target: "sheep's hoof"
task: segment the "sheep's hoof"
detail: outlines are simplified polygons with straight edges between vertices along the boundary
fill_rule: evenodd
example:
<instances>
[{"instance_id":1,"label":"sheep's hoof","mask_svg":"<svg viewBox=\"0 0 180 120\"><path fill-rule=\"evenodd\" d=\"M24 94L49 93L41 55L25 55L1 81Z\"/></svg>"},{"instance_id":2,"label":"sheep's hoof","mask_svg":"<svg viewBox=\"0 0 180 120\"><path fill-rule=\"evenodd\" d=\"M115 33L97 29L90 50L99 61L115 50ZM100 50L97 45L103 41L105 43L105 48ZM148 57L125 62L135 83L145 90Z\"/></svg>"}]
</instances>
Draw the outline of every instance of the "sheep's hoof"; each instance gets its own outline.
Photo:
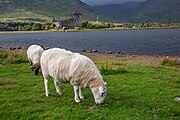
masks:
<instances>
[{"instance_id":1,"label":"sheep's hoof","mask_svg":"<svg viewBox=\"0 0 180 120\"><path fill-rule=\"evenodd\" d=\"M58 96L59 94L59 96L63 94L61 93L57 93Z\"/></svg>"},{"instance_id":2,"label":"sheep's hoof","mask_svg":"<svg viewBox=\"0 0 180 120\"><path fill-rule=\"evenodd\" d=\"M80 100L78 99L75 100L76 103L80 103Z\"/></svg>"},{"instance_id":3,"label":"sheep's hoof","mask_svg":"<svg viewBox=\"0 0 180 120\"><path fill-rule=\"evenodd\" d=\"M49 95L51 94L46 94L47 97L51 96Z\"/></svg>"},{"instance_id":4,"label":"sheep's hoof","mask_svg":"<svg viewBox=\"0 0 180 120\"><path fill-rule=\"evenodd\" d=\"M84 96L81 96L80 99L83 100L84 100Z\"/></svg>"}]
</instances>

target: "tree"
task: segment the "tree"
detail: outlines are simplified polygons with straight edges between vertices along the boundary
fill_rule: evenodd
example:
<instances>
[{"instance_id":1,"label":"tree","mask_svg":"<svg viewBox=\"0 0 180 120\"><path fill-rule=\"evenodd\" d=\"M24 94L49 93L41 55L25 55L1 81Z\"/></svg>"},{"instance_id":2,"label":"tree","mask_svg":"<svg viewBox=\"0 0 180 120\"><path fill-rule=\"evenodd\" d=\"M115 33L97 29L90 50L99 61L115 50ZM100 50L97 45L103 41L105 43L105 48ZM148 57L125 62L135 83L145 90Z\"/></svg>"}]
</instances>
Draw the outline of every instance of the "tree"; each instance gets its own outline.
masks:
<instances>
[{"instance_id":1,"label":"tree","mask_svg":"<svg viewBox=\"0 0 180 120\"><path fill-rule=\"evenodd\" d=\"M88 21L86 21L82 23L82 27L84 28L88 28L88 23L89 25Z\"/></svg>"},{"instance_id":2,"label":"tree","mask_svg":"<svg viewBox=\"0 0 180 120\"><path fill-rule=\"evenodd\" d=\"M32 29L33 31L38 30L42 30L42 25L38 23L34 23L32 27Z\"/></svg>"}]
</instances>

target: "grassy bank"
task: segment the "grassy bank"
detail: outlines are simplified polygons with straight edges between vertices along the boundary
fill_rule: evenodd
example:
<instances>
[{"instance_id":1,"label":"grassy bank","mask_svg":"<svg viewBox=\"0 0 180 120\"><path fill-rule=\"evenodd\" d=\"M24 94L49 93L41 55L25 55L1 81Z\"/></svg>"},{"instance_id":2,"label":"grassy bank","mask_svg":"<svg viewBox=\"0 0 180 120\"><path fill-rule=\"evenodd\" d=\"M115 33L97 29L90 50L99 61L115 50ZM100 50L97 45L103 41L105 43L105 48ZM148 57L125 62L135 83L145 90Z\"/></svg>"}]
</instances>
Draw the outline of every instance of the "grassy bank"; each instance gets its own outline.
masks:
<instances>
[{"instance_id":1,"label":"grassy bank","mask_svg":"<svg viewBox=\"0 0 180 120\"><path fill-rule=\"evenodd\" d=\"M71 27L66 26L68 32L78 32L89 31L106 30L145 30L162 29L175 29L180 28L180 24L178 23L160 24L162 23L117 23L103 22L83 21L82 24L81 28L77 28ZM38 32L42 31L57 32L64 32L64 30L63 29L59 30L55 30L55 26L51 21L47 22L26 22L28 21L20 22L16 21L12 22L2 22L1 20L0 25L0 30L1 32L5 32L9 31L9 32L13 31L18 32L23 32L27 31L28 32L32 31L32 32L36 31Z\"/></svg>"},{"instance_id":2,"label":"grassy bank","mask_svg":"<svg viewBox=\"0 0 180 120\"><path fill-rule=\"evenodd\" d=\"M56 94L52 79L51 79L49 87L51 95L48 99L44 92L44 86L42 74L35 76L33 72L29 68L29 64L27 60L25 51L17 50L19 51L14 51L0 50L0 120L15 119L43 119L79 120L81 119L86 120L123 120L127 119L132 120L150 120L154 119L163 120L178 120L180 116L180 102L174 101L174 97L180 97L180 71L176 70L172 67L159 66L140 64L134 64L132 60L122 60L118 57L112 57L108 56L104 57L98 56L92 56L91 54L87 54L96 64L100 70L107 84L108 92L107 97L104 104L100 105L95 105L93 96L89 89L84 89L85 100L78 104L73 101L73 87L69 84L64 84L60 85L63 95L59 96Z\"/></svg>"}]
</instances>

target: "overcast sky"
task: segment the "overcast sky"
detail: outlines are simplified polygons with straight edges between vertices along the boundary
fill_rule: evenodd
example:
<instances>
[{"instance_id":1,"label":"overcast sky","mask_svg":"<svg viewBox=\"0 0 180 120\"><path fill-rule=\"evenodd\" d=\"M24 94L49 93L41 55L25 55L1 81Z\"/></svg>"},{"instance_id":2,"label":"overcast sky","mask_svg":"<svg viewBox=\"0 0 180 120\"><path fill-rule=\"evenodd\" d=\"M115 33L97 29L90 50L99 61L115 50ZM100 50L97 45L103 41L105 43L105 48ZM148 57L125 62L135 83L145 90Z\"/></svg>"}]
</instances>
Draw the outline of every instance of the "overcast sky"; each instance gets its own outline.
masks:
<instances>
[{"instance_id":1,"label":"overcast sky","mask_svg":"<svg viewBox=\"0 0 180 120\"><path fill-rule=\"evenodd\" d=\"M128 1L136 1L143 2L146 0L80 0L91 6L101 5L108 4L121 4Z\"/></svg>"}]
</instances>

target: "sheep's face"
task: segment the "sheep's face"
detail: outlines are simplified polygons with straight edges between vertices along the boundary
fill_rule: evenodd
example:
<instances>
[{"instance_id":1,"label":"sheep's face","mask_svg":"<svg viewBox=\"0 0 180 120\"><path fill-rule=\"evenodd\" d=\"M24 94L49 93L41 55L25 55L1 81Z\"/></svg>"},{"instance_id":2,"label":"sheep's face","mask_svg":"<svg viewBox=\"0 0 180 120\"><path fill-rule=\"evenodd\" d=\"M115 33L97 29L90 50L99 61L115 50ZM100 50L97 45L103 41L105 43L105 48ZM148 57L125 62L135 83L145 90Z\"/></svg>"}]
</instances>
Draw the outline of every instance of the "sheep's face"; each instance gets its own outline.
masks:
<instances>
[{"instance_id":1,"label":"sheep's face","mask_svg":"<svg viewBox=\"0 0 180 120\"><path fill-rule=\"evenodd\" d=\"M39 63L34 64L32 67L32 71L34 68L35 71L35 75L38 75L38 70L39 72L40 67Z\"/></svg>"},{"instance_id":2,"label":"sheep's face","mask_svg":"<svg viewBox=\"0 0 180 120\"><path fill-rule=\"evenodd\" d=\"M94 88L92 90L94 96L95 102L96 104L100 104L103 103L106 96L107 90L105 85L102 85L102 86Z\"/></svg>"}]
</instances>

